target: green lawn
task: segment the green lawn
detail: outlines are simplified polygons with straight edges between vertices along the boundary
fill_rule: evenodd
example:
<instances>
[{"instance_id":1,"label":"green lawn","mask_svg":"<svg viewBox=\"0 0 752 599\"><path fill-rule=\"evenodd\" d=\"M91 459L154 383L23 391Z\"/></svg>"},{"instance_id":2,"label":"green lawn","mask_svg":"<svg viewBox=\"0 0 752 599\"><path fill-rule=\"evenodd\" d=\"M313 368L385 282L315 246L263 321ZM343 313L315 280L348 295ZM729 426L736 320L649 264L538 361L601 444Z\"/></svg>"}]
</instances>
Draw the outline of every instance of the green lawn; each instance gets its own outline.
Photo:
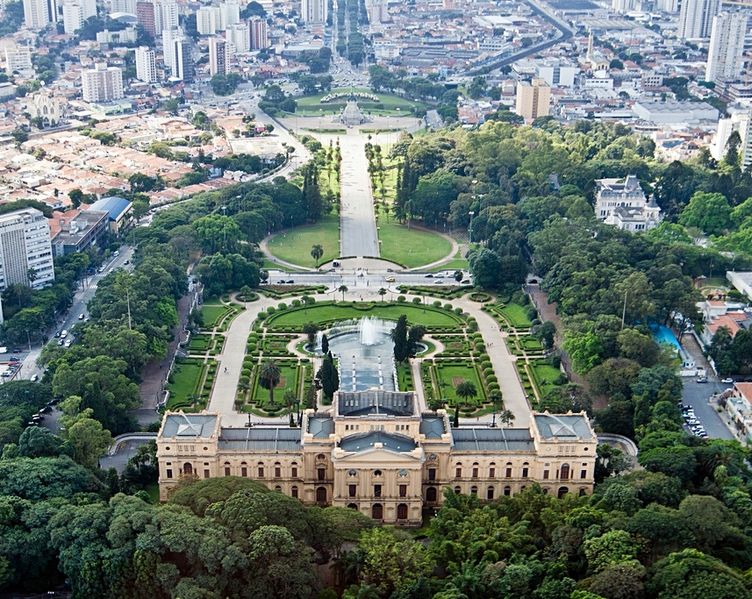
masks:
<instances>
[{"instance_id":1,"label":"green lawn","mask_svg":"<svg viewBox=\"0 0 752 599\"><path fill-rule=\"evenodd\" d=\"M458 250L454 257L447 263L437 266L431 268L430 271L435 272L450 270L454 271L457 270L469 270L469 264L466 258L463 257L460 250Z\"/></svg>"},{"instance_id":2,"label":"green lawn","mask_svg":"<svg viewBox=\"0 0 752 599\"><path fill-rule=\"evenodd\" d=\"M379 208L378 233L380 244L380 254L382 258L393 261L411 268L419 267L440 260L448 255L452 249L451 242L437 233L408 227L400 223L391 216L388 221L383 211Z\"/></svg>"},{"instance_id":3,"label":"green lawn","mask_svg":"<svg viewBox=\"0 0 752 599\"><path fill-rule=\"evenodd\" d=\"M219 304L204 304L201 309L201 311L204 323L204 327L210 329L214 327L229 310L225 305Z\"/></svg>"},{"instance_id":4,"label":"green lawn","mask_svg":"<svg viewBox=\"0 0 752 599\"><path fill-rule=\"evenodd\" d=\"M321 244L324 250L324 255L318 263L323 263L338 257L340 252L339 235L339 218L335 215L328 215L315 224L297 227L278 233L269 240L268 247L273 256L292 264L307 267L315 267L316 263L310 254L312 246L316 244Z\"/></svg>"},{"instance_id":5,"label":"green lawn","mask_svg":"<svg viewBox=\"0 0 752 599\"><path fill-rule=\"evenodd\" d=\"M397 371L398 387L399 391L414 391L414 386L411 368L409 363L401 363L397 365Z\"/></svg>"},{"instance_id":6,"label":"green lawn","mask_svg":"<svg viewBox=\"0 0 752 599\"><path fill-rule=\"evenodd\" d=\"M290 363L287 364L278 362L279 369L281 374L280 383L274 390L274 406L278 408L284 407L284 398L287 391L293 392L298 395L298 366ZM252 400L258 404L267 407L272 407L269 403L269 390L262 387L257 379L253 391Z\"/></svg>"},{"instance_id":7,"label":"green lawn","mask_svg":"<svg viewBox=\"0 0 752 599\"><path fill-rule=\"evenodd\" d=\"M485 400L485 394L476 369L471 365L456 363L443 363L439 362L436 366L439 388L439 397L447 401L450 405L454 405L459 401L465 401L458 398L455 390L458 384L464 381L470 382L474 384L478 392L477 397L470 400L472 405L481 405Z\"/></svg>"},{"instance_id":8,"label":"green lawn","mask_svg":"<svg viewBox=\"0 0 752 599\"><path fill-rule=\"evenodd\" d=\"M524 328L532 326L532 323L527 314L527 308L516 304L508 304L498 310L510 323L512 327L519 328Z\"/></svg>"},{"instance_id":9,"label":"green lawn","mask_svg":"<svg viewBox=\"0 0 752 599\"><path fill-rule=\"evenodd\" d=\"M532 370L541 395L545 395L548 390L558 385L558 381L562 374L560 370L545 362L536 362L532 364Z\"/></svg>"},{"instance_id":10,"label":"green lawn","mask_svg":"<svg viewBox=\"0 0 752 599\"><path fill-rule=\"evenodd\" d=\"M294 98L297 104L296 114L303 116L326 114L336 114L342 111L348 99L342 98L326 103L320 103L321 98L330 93L357 91L375 93L370 90L363 88L338 88L324 94ZM368 113L398 115L403 114L411 114L414 107L424 108L423 104L393 95L381 93L376 93L379 99L378 104L363 98L358 98L358 105L363 112Z\"/></svg>"},{"instance_id":11,"label":"green lawn","mask_svg":"<svg viewBox=\"0 0 752 599\"><path fill-rule=\"evenodd\" d=\"M198 393L198 387L202 379L205 366L201 361L188 359L176 361L171 377L173 381L167 385L170 395L167 407L170 410L191 406L192 401L192 396Z\"/></svg>"},{"instance_id":12,"label":"green lawn","mask_svg":"<svg viewBox=\"0 0 752 599\"><path fill-rule=\"evenodd\" d=\"M326 323L370 316L375 316L390 320L397 320L401 314L405 314L411 324L422 324L426 326L447 327L455 327L463 321L455 314L442 310L405 303L401 304L377 303L367 308L368 304L354 304L348 302L343 304L322 303L307 307L284 312L277 315L272 315L267 322L270 329L281 328L300 328L308 322L321 323Z\"/></svg>"}]
</instances>

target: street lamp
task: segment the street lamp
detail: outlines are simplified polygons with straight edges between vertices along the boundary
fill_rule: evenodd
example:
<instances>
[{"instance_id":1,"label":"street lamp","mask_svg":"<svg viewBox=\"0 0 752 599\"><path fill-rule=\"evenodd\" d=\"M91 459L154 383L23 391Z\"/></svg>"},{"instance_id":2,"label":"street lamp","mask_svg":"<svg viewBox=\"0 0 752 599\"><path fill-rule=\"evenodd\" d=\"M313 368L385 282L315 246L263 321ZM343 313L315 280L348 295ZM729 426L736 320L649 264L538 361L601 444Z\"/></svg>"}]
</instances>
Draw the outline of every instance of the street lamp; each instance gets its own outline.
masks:
<instances>
[{"instance_id":1,"label":"street lamp","mask_svg":"<svg viewBox=\"0 0 752 599\"><path fill-rule=\"evenodd\" d=\"M469 243L472 244L472 220L475 213L474 211L469 211L469 215L470 219L469 223L468 228Z\"/></svg>"}]
</instances>

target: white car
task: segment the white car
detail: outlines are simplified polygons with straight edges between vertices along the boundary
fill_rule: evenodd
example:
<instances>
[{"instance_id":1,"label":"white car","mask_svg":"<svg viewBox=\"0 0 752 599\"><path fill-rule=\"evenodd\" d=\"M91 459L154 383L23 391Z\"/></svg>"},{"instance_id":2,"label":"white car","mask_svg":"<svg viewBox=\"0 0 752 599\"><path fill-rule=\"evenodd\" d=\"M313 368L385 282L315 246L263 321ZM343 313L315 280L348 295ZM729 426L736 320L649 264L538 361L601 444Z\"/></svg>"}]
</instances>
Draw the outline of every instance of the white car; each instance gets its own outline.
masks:
<instances>
[{"instance_id":1,"label":"white car","mask_svg":"<svg viewBox=\"0 0 752 599\"><path fill-rule=\"evenodd\" d=\"M733 384L734 382L733 378L729 377L721 379L721 383L726 384Z\"/></svg>"},{"instance_id":2,"label":"white car","mask_svg":"<svg viewBox=\"0 0 752 599\"><path fill-rule=\"evenodd\" d=\"M61 339L65 339L67 337L68 333L68 331L64 329L64 330L61 331L60 336Z\"/></svg>"}]
</instances>

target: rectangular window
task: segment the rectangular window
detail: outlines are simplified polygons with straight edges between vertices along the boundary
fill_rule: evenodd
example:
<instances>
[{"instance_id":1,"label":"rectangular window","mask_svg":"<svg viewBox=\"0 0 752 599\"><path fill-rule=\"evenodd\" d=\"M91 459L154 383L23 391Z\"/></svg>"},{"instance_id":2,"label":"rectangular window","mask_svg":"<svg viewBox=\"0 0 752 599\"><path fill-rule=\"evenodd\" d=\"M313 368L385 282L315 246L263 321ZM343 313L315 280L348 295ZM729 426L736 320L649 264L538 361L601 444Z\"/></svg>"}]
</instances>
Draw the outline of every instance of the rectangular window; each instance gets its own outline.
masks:
<instances>
[{"instance_id":1,"label":"rectangular window","mask_svg":"<svg viewBox=\"0 0 752 599\"><path fill-rule=\"evenodd\" d=\"M544 470L543 474L543 478L544 480L548 480L549 478L549 472L548 470Z\"/></svg>"},{"instance_id":2,"label":"rectangular window","mask_svg":"<svg viewBox=\"0 0 752 599\"><path fill-rule=\"evenodd\" d=\"M275 478L280 478L281 476L281 469L279 466L275 466L274 470L274 474Z\"/></svg>"},{"instance_id":3,"label":"rectangular window","mask_svg":"<svg viewBox=\"0 0 752 599\"><path fill-rule=\"evenodd\" d=\"M475 466L472 470L472 477L474 478L478 478L478 468L476 467Z\"/></svg>"},{"instance_id":4,"label":"rectangular window","mask_svg":"<svg viewBox=\"0 0 752 599\"><path fill-rule=\"evenodd\" d=\"M381 497L382 487L382 485L378 484L376 485L374 485L374 497Z\"/></svg>"},{"instance_id":5,"label":"rectangular window","mask_svg":"<svg viewBox=\"0 0 752 599\"><path fill-rule=\"evenodd\" d=\"M298 498L298 488L293 486L291 494L293 498Z\"/></svg>"},{"instance_id":6,"label":"rectangular window","mask_svg":"<svg viewBox=\"0 0 752 599\"><path fill-rule=\"evenodd\" d=\"M241 476L243 477L247 477L248 475L247 471L247 467L241 467Z\"/></svg>"},{"instance_id":7,"label":"rectangular window","mask_svg":"<svg viewBox=\"0 0 752 599\"><path fill-rule=\"evenodd\" d=\"M320 481L326 480L326 469L324 468L318 468L317 471L317 476Z\"/></svg>"},{"instance_id":8,"label":"rectangular window","mask_svg":"<svg viewBox=\"0 0 752 599\"><path fill-rule=\"evenodd\" d=\"M407 485L399 485L399 497L406 497L407 495Z\"/></svg>"},{"instance_id":9,"label":"rectangular window","mask_svg":"<svg viewBox=\"0 0 752 599\"><path fill-rule=\"evenodd\" d=\"M167 470L166 468L166 478L171 479L173 476L172 469L168 468Z\"/></svg>"},{"instance_id":10,"label":"rectangular window","mask_svg":"<svg viewBox=\"0 0 752 599\"><path fill-rule=\"evenodd\" d=\"M293 466L291 469L291 476L295 479L298 475L297 467Z\"/></svg>"},{"instance_id":11,"label":"rectangular window","mask_svg":"<svg viewBox=\"0 0 752 599\"><path fill-rule=\"evenodd\" d=\"M357 493L357 486L351 483L348 487L348 491L349 497L356 497Z\"/></svg>"},{"instance_id":12,"label":"rectangular window","mask_svg":"<svg viewBox=\"0 0 752 599\"><path fill-rule=\"evenodd\" d=\"M224 475L226 476L230 476L230 467L228 466L227 465L224 469Z\"/></svg>"},{"instance_id":13,"label":"rectangular window","mask_svg":"<svg viewBox=\"0 0 752 599\"><path fill-rule=\"evenodd\" d=\"M506 470L506 478L511 478L512 476L512 469L511 467L507 467Z\"/></svg>"},{"instance_id":14,"label":"rectangular window","mask_svg":"<svg viewBox=\"0 0 752 599\"><path fill-rule=\"evenodd\" d=\"M204 478L208 478L207 479L210 477L210 473L209 469L205 469L204 472Z\"/></svg>"},{"instance_id":15,"label":"rectangular window","mask_svg":"<svg viewBox=\"0 0 752 599\"><path fill-rule=\"evenodd\" d=\"M523 467L522 472L522 477L527 479L529 471L528 467Z\"/></svg>"},{"instance_id":16,"label":"rectangular window","mask_svg":"<svg viewBox=\"0 0 752 599\"><path fill-rule=\"evenodd\" d=\"M258 476L259 478L263 478L264 476L264 468L262 467L258 467Z\"/></svg>"},{"instance_id":17,"label":"rectangular window","mask_svg":"<svg viewBox=\"0 0 752 599\"><path fill-rule=\"evenodd\" d=\"M582 479L586 479L587 477L587 470L581 470L581 473L580 478Z\"/></svg>"},{"instance_id":18,"label":"rectangular window","mask_svg":"<svg viewBox=\"0 0 752 599\"><path fill-rule=\"evenodd\" d=\"M436 469L434 468L429 468L428 471L428 480L432 481L436 480Z\"/></svg>"},{"instance_id":19,"label":"rectangular window","mask_svg":"<svg viewBox=\"0 0 752 599\"><path fill-rule=\"evenodd\" d=\"M494 478L495 476L495 469L494 467L490 467L489 472L489 478Z\"/></svg>"},{"instance_id":20,"label":"rectangular window","mask_svg":"<svg viewBox=\"0 0 752 599\"><path fill-rule=\"evenodd\" d=\"M459 467L457 467L456 470L456 478L462 478L462 469Z\"/></svg>"}]
</instances>

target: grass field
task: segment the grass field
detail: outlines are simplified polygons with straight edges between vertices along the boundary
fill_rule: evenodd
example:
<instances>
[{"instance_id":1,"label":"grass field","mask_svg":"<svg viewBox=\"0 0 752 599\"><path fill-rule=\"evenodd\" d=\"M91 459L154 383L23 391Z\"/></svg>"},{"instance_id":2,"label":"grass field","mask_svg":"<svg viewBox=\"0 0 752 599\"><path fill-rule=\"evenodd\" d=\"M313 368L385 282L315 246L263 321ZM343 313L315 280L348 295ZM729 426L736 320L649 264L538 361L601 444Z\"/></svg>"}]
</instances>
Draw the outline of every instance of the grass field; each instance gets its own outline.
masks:
<instances>
[{"instance_id":1,"label":"grass field","mask_svg":"<svg viewBox=\"0 0 752 599\"><path fill-rule=\"evenodd\" d=\"M356 91L365 92L371 94L375 92L364 88L338 88L324 94L294 98L297 104L296 114L303 116L312 116L326 114L337 114L341 112L346 104L347 99L343 98L325 103L320 102L321 98L332 93ZM376 93L379 99L378 104L364 98L358 98L358 105L363 113L369 113L389 115L411 114L415 107L422 109L426 108L423 104L393 95L380 93Z\"/></svg>"},{"instance_id":2,"label":"grass field","mask_svg":"<svg viewBox=\"0 0 752 599\"><path fill-rule=\"evenodd\" d=\"M284 398L287 391L293 392L298 396L298 369L297 365L281 363L278 362L281 376L279 385L274 388L274 406L270 405L269 400L269 390L262 387L258 380L256 380L251 399L259 404L269 408L274 407L284 407Z\"/></svg>"},{"instance_id":3,"label":"grass field","mask_svg":"<svg viewBox=\"0 0 752 599\"><path fill-rule=\"evenodd\" d=\"M285 312L272 316L268 321L268 325L271 330L278 328L299 328L309 322L322 323L375 316L389 320L397 320L403 313L411 324L421 324L426 326L453 327L462 322L460 318L452 313L441 310L409 304L383 304L379 303L372 305L370 309L363 309L361 303L359 308L349 303L326 304L322 303L308 307Z\"/></svg>"},{"instance_id":4,"label":"grass field","mask_svg":"<svg viewBox=\"0 0 752 599\"><path fill-rule=\"evenodd\" d=\"M167 408L171 410L191 405L192 401L192 396L196 394L204 372L205 365L198 360L188 360L176 361L172 374L173 381L167 385L170 395Z\"/></svg>"},{"instance_id":5,"label":"grass field","mask_svg":"<svg viewBox=\"0 0 752 599\"><path fill-rule=\"evenodd\" d=\"M316 244L321 244L324 250L324 255L318 263L323 263L338 257L340 249L339 238L339 218L335 215L328 215L316 224L301 226L278 233L269 240L268 247L273 256L292 264L307 267L315 267L316 263L310 254L312 246Z\"/></svg>"},{"instance_id":6,"label":"grass field","mask_svg":"<svg viewBox=\"0 0 752 599\"><path fill-rule=\"evenodd\" d=\"M458 250L454 257L447 263L433 267L429 270L432 272L438 272L448 270L469 270L469 264L467 259L463 257L460 250Z\"/></svg>"},{"instance_id":7,"label":"grass field","mask_svg":"<svg viewBox=\"0 0 752 599\"><path fill-rule=\"evenodd\" d=\"M528 317L526 308L517 304L508 304L498 310L510 323L512 327L519 328L524 328L532 326L532 322Z\"/></svg>"},{"instance_id":8,"label":"grass field","mask_svg":"<svg viewBox=\"0 0 752 599\"><path fill-rule=\"evenodd\" d=\"M562 373L559 369L555 368L549 364L544 362L535 362L532 366L532 370L539 390L541 395L545 395L550 389L557 386Z\"/></svg>"},{"instance_id":9,"label":"grass field","mask_svg":"<svg viewBox=\"0 0 752 599\"><path fill-rule=\"evenodd\" d=\"M475 398L470 400L470 404L480 406L485 400L485 394L476 369L472 366L458 363L440 363L436 366L439 388L439 397L447 401L450 405L454 406L459 402L464 402L464 400L460 400L456 394L456 388L461 382L466 381L473 383L477 390L478 394Z\"/></svg>"},{"instance_id":10,"label":"grass field","mask_svg":"<svg viewBox=\"0 0 752 599\"><path fill-rule=\"evenodd\" d=\"M204 327L210 329L214 327L229 310L225 305L219 304L204 304L201 309L201 311L204 323Z\"/></svg>"},{"instance_id":11,"label":"grass field","mask_svg":"<svg viewBox=\"0 0 752 599\"><path fill-rule=\"evenodd\" d=\"M410 268L422 266L440 260L448 255L452 249L451 242L437 233L410 228L400 223L391 216L388 221L383 210L379 208L378 229L378 235L381 242L381 257L404 265Z\"/></svg>"}]
</instances>

